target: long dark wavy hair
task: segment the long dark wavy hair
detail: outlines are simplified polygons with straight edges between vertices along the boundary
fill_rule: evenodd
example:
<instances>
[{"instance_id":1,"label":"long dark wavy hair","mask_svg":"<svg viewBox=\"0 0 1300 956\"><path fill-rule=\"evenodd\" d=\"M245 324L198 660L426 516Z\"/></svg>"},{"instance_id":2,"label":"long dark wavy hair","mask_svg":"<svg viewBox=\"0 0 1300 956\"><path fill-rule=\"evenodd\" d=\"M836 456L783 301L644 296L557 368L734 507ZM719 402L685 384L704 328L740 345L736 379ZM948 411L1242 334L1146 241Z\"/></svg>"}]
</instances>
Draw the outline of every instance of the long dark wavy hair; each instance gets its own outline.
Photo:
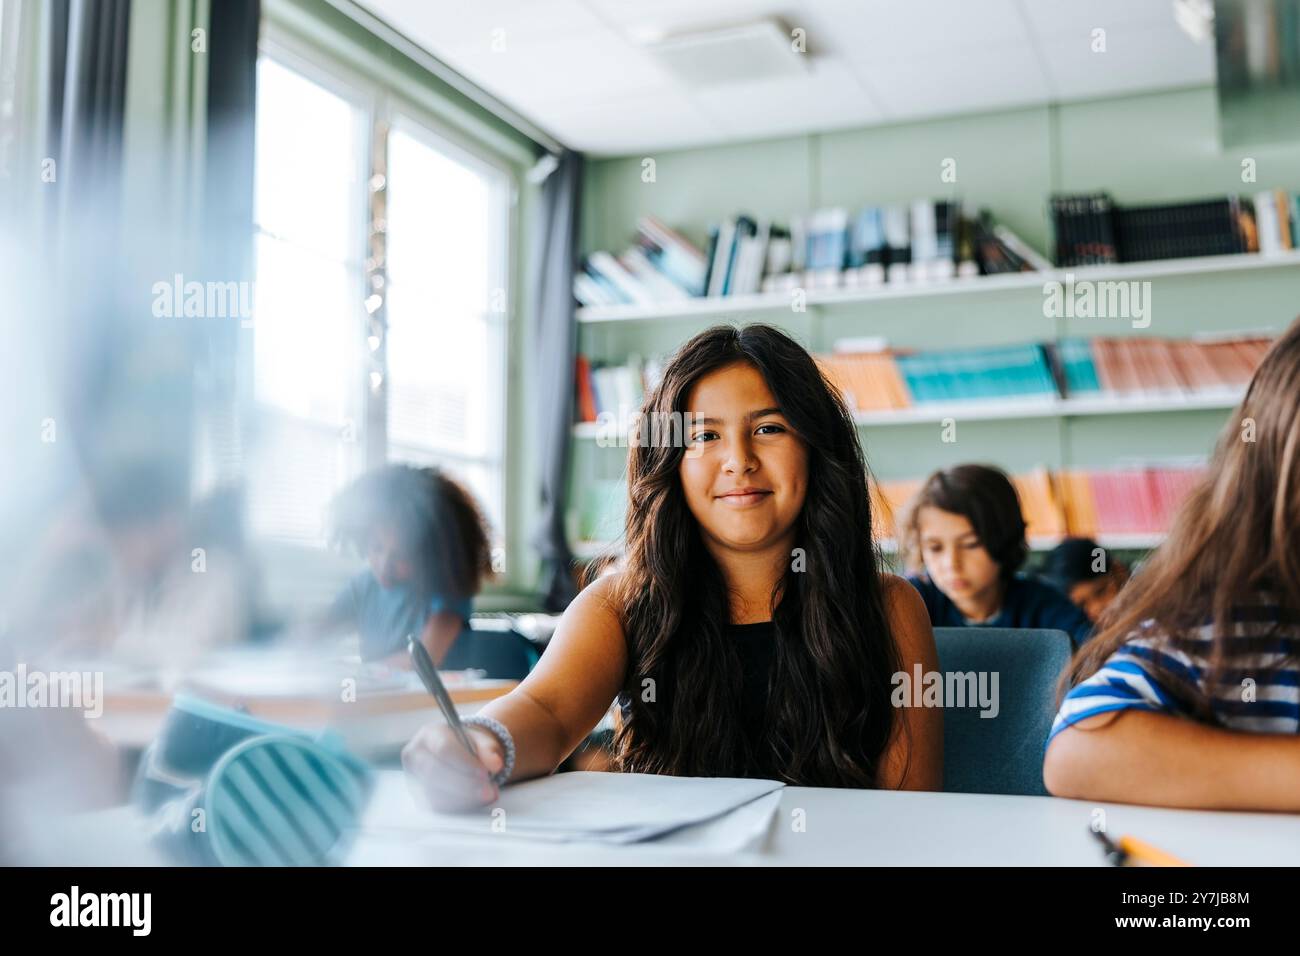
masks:
<instances>
[{"instance_id":1,"label":"long dark wavy hair","mask_svg":"<svg viewBox=\"0 0 1300 956\"><path fill-rule=\"evenodd\" d=\"M741 725L741 661L725 629L731 620L727 585L686 502L679 475L686 442L633 442L628 461L629 502L626 519L626 554L615 591L629 652L622 721L614 741L616 767L627 771L706 776L778 775L791 784L840 787L874 787L880 757L893 732L896 715L890 703L891 677L902 667L886 614L879 556L873 543L867 467L853 420L839 392L826 380L808 352L777 328L756 324L743 327L715 326L693 337L666 362L660 382L643 403L643 420L671 421L672 412L684 417L691 388L706 374L739 362L761 373L786 418L808 449L807 497L797 520L795 548L802 549L802 564L793 558L772 594L776 644L760 753L751 747ZM654 680L654 700L642 694L647 679Z\"/></svg>"}]
</instances>

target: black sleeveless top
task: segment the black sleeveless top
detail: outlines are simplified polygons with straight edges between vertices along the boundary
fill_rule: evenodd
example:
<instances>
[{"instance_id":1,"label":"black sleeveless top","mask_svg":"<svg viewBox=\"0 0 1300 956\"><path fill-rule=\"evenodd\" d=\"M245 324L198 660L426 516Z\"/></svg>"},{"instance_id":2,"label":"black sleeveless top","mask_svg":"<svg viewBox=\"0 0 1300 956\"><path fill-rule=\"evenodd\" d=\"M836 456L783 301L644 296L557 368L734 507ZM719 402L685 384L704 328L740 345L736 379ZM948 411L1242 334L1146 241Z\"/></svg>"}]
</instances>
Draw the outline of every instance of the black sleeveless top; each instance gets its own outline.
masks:
<instances>
[{"instance_id":1,"label":"black sleeveless top","mask_svg":"<svg viewBox=\"0 0 1300 956\"><path fill-rule=\"evenodd\" d=\"M733 640L742 665L742 728L754 752L759 752L759 745L767 715L770 679L775 653L776 631L773 621L727 626L726 635Z\"/></svg>"},{"instance_id":2,"label":"black sleeveless top","mask_svg":"<svg viewBox=\"0 0 1300 956\"><path fill-rule=\"evenodd\" d=\"M761 745L767 720L770 680L775 658L776 632L774 621L746 624L731 624L726 626L725 633L736 649L740 659L742 672L741 705L742 732L758 762L748 776L772 779L781 779L777 768L770 766L766 751ZM620 696L618 703L625 721L630 717L630 701L624 696Z\"/></svg>"}]
</instances>

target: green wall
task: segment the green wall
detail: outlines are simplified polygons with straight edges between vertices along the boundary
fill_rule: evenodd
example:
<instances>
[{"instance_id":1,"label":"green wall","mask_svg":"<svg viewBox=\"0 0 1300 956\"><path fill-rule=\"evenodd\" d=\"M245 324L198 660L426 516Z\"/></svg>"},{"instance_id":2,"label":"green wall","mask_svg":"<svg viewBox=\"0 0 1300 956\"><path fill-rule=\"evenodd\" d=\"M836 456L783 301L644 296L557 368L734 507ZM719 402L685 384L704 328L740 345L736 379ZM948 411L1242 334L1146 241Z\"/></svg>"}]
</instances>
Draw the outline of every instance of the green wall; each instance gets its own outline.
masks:
<instances>
[{"instance_id":1,"label":"green wall","mask_svg":"<svg viewBox=\"0 0 1300 956\"><path fill-rule=\"evenodd\" d=\"M928 197L959 196L968 208L985 207L1039 250L1047 252L1051 233L1046 200L1050 193L1106 189L1122 204L1187 199L1281 187L1300 191L1300 131L1290 144L1227 152L1219 147L1215 90L1205 87L1112 99L1008 111L685 151L646 154L655 160L655 182L642 182L642 155L591 161L584 196L582 249L622 249L631 241L638 216L653 214L703 246L709 224L742 211L779 220L826 205L859 206ZM1041 288L883 300L752 317L785 327L813 350L826 350L841 336L883 335L897 347L928 348L1051 339L1063 335L1186 335L1199 330L1281 329L1300 313L1300 268L1262 270L1153 278L1151 326L1138 330L1122 319L1045 319ZM1043 466L1106 466L1143 458L1205 456L1228 415L1220 410L1073 418L958 423L956 443L943 443L937 423L861 429L871 468L882 479L918 477L934 468L963 461L990 461L1015 472ZM715 320L688 318L580 326L580 349L599 361L666 352ZM617 482L624 472L625 452L578 440L573 473L575 506L601 481ZM941 163L956 160L956 183L941 182ZM1242 181L1242 159L1255 160L1256 182Z\"/></svg>"}]
</instances>

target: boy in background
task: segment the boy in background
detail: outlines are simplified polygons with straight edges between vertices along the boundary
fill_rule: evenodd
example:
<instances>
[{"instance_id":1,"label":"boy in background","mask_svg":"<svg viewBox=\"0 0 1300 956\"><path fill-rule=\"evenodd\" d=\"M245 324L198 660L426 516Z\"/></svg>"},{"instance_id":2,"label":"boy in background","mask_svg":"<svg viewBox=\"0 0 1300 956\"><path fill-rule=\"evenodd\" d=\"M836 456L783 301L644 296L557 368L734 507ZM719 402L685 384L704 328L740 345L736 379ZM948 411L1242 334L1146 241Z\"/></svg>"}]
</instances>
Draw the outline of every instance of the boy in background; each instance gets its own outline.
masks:
<instances>
[{"instance_id":1,"label":"boy in background","mask_svg":"<svg viewBox=\"0 0 1300 956\"><path fill-rule=\"evenodd\" d=\"M1094 624L1115 599L1129 578L1129 571L1125 564L1116 559L1090 538L1067 538L1047 554L1041 574L1044 580L1056 587L1081 609Z\"/></svg>"}]
</instances>

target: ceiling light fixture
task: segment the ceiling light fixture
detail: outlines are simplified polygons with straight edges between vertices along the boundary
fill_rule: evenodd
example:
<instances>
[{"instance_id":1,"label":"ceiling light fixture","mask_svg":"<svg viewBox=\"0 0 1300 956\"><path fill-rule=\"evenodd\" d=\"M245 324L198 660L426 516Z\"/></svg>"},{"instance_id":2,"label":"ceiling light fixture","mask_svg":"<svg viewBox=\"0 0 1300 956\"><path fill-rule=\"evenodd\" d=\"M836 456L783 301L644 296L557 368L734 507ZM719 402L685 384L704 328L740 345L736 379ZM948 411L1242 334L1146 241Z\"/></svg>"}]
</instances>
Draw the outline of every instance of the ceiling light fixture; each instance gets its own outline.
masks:
<instances>
[{"instance_id":1,"label":"ceiling light fixture","mask_svg":"<svg viewBox=\"0 0 1300 956\"><path fill-rule=\"evenodd\" d=\"M661 39L643 43L643 47L690 89L803 74L807 70L809 55L801 50L801 40L776 19L766 19L754 23L674 34Z\"/></svg>"},{"instance_id":2,"label":"ceiling light fixture","mask_svg":"<svg viewBox=\"0 0 1300 956\"><path fill-rule=\"evenodd\" d=\"M1206 42L1212 38L1214 30L1214 10L1212 0L1173 0L1173 9L1175 20L1184 31L1197 42Z\"/></svg>"}]
</instances>

